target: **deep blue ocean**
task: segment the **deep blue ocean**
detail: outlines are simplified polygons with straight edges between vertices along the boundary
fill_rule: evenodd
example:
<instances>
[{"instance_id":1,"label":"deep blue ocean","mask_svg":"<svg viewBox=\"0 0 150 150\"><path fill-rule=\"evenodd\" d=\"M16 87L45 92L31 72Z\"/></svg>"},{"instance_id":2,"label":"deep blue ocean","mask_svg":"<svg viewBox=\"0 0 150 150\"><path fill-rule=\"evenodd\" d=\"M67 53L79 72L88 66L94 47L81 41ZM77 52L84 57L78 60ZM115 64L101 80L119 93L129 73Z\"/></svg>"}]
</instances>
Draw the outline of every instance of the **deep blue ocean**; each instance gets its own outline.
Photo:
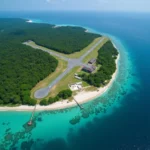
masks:
<instances>
[{"instance_id":1,"label":"deep blue ocean","mask_svg":"<svg viewBox=\"0 0 150 150\"><path fill-rule=\"evenodd\" d=\"M20 150L18 149L30 150L150 150L150 14L142 13L120 13L86 12L0 12L0 17L30 19L38 23L47 23L61 25L73 25L85 27L91 31L103 34L109 36L120 52L119 69L117 77L113 84L107 92L100 97L84 105L84 111L80 111L78 107L57 111L51 111L37 112L35 119L35 127L28 129L23 125L29 120L31 113L29 112L0 112L0 150L7 149ZM80 122L74 125L70 124L70 120L76 117L80 117Z\"/></svg>"}]
</instances>

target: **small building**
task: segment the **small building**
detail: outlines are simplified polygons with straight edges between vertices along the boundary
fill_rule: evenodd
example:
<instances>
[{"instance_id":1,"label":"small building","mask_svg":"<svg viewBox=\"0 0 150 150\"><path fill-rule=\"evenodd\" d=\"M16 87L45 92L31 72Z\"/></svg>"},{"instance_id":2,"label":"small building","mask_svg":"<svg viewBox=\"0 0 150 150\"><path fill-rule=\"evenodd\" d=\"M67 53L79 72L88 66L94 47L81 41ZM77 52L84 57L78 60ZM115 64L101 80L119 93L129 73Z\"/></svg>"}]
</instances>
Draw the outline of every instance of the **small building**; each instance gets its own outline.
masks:
<instances>
[{"instance_id":1,"label":"small building","mask_svg":"<svg viewBox=\"0 0 150 150\"><path fill-rule=\"evenodd\" d=\"M75 76L76 79L81 80L82 80L82 78L78 76Z\"/></svg>"},{"instance_id":2,"label":"small building","mask_svg":"<svg viewBox=\"0 0 150 150\"><path fill-rule=\"evenodd\" d=\"M80 90L78 91L82 90L82 82L77 82L79 83L76 83L68 85L71 90L72 91L76 91Z\"/></svg>"},{"instance_id":3,"label":"small building","mask_svg":"<svg viewBox=\"0 0 150 150\"><path fill-rule=\"evenodd\" d=\"M96 63L96 59L94 58L92 59L87 63L92 64Z\"/></svg>"},{"instance_id":4,"label":"small building","mask_svg":"<svg viewBox=\"0 0 150 150\"><path fill-rule=\"evenodd\" d=\"M94 72L96 69L96 67L94 66L85 66L81 69L84 71L90 73Z\"/></svg>"}]
</instances>

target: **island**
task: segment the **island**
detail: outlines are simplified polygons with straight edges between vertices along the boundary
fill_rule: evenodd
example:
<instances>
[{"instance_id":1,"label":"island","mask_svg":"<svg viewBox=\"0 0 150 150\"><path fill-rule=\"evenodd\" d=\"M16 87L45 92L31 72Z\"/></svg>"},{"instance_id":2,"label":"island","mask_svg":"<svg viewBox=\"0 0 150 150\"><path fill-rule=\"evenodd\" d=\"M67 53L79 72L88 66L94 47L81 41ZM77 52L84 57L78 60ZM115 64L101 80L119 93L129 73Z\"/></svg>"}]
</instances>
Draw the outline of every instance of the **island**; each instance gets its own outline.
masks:
<instances>
[{"instance_id":1,"label":"island","mask_svg":"<svg viewBox=\"0 0 150 150\"><path fill-rule=\"evenodd\" d=\"M98 34L88 32L87 29L81 27L61 26L57 26L44 23L36 23L23 19L0 19L0 86L0 110L32 110L35 105L38 110L49 110L60 109L78 105L85 102L103 94L111 85L117 73L117 63L119 59L119 55L118 51L109 38Z\"/></svg>"}]
</instances>

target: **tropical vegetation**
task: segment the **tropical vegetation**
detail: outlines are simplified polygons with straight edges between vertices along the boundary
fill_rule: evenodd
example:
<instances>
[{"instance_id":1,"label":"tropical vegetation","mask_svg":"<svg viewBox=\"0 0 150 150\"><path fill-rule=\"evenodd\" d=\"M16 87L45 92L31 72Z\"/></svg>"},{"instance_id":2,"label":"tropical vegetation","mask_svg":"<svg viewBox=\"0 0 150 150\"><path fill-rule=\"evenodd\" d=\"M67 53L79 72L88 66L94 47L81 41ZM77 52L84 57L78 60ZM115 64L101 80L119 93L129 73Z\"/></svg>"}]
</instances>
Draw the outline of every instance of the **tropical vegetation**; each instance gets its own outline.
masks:
<instances>
[{"instance_id":1,"label":"tropical vegetation","mask_svg":"<svg viewBox=\"0 0 150 150\"><path fill-rule=\"evenodd\" d=\"M99 49L98 54L97 60L96 64L101 66L99 70L95 73L91 74L86 74L84 73L80 75L84 81L86 81L88 84L98 87L105 85L107 82L108 81L111 79L113 74L116 70L116 65L115 61L117 57L118 53L117 49L115 48L111 42L112 41L109 41L105 43L102 47L102 48Z\"/></svg>"},{"instance_id":2,"label":"tropical vegetation","mask_svg":"<svg viewBox=\"0 0 150 150\"><path fill-rule=\"evenodd\" d=\"M27 23L26 20L20 19L2 19L1 17L0 22L0 105L13 104L21 104L36 105L36 99L31 99L30 94L31 89L40 81L42 80L50 74L55 71L58 64L58 61L52 56L45 52L30 47L22 44L30 39L40 45L53 49L53 50L68 54L74 52L79 51L91 43L95 38L101 36L99 35L85 32L85 29L78 27L63 27L55 28L54 25L45 24ZM59 93L59 98L66 98L71 95L69 91ZM58 100L57 96L54 101Z\"/></svg>"},{"instance_id":3,"label":"tropical vegetation","mask_svg":"<svg viewBox=\"0 0 150 150\"><path fill-rule=\"evenodd\" d=\"M65 89L67 90L63 90L59 92L57 96L53 97L50 97L48 100L44 99L40 101L40 105L44 105L45 106L53 103L58 101L62 99L67 99L71 97L72 95L72 91L69 89Z\"/></svg>"}]
</instances>

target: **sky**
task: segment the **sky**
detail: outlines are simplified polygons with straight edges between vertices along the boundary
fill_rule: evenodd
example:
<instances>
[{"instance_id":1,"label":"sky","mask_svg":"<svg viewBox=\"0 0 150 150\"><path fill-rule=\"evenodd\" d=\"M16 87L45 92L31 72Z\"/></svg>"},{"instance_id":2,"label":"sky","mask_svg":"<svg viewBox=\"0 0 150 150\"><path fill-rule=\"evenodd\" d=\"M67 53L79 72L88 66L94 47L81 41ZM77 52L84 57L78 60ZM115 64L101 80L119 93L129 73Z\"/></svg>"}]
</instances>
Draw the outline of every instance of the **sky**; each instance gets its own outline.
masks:
<instances>
[{"instance_id":1,"label":"sky","mask_svg":"<svg viewBox=\"0 0 150 150\"><path fill-rule=\"evenodd\" d=\"M85 10L100 11L114 11L139 12L150 12L150 0L0 0L0 10L3 11L14 10L19 11L21 10L26 11L33 10L31 11L43 10L47 11L48 10L76 10L76 11L80 10L87 11Z\"/></svg>"}]
</instances>

